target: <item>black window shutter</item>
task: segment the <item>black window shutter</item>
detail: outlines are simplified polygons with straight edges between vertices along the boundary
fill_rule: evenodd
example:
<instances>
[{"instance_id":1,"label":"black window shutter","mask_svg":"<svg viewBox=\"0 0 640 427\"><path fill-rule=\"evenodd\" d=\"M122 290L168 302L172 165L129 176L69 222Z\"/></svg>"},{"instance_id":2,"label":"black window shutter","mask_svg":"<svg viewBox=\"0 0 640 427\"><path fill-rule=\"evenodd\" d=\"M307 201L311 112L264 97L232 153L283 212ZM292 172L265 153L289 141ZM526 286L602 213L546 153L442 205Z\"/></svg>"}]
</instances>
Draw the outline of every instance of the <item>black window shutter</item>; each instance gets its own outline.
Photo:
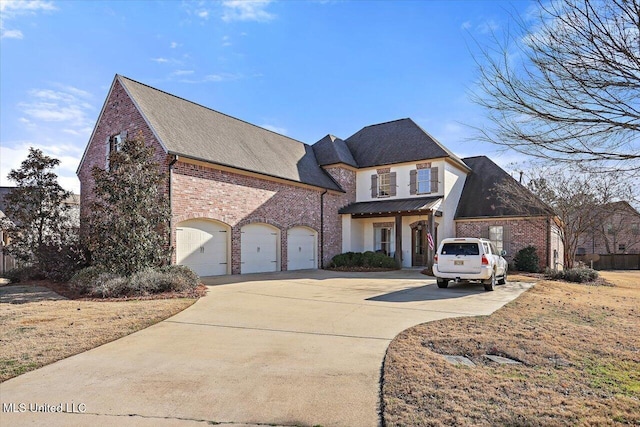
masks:
<instances>
[{"instance_id":1,"label":"black window shutter","mask_svg":"<svg viewBox=\"0 0 640 427\"><path fill-rule=\"evenodd\" d=\"M430 185L431 183L431 193L437 193L438 191L438 168L436 167L432 167L431 170Z\"/></svg>"},{"instance_id":2,"label":"black window shutter","mask_svg":"<svg viewBox=\"0 0 640 427\"><path fill-rule=\"evenodd\" d=\"M397 193L396 188L396 172L391 172L389 178L390 186L389 191L389 195L392 196L396 196Z\"/></svg>"},{"instance_id":3,"label":"black window shutter","mask_svg":"<svg viewBox=\"0 0 640 427\"><path fill-rule=\"evenodd\" d=\"M410 194L414 196L417 192L417 170L411 170L410 173Z\"/></svg>"},{"instance_id":4,"label":"black window shutter","mask_svg":"<svg viewBox=\"0 0 640 427\"><path fill-rule=\"evenodd\" d=\"M373 198L377 198L378 176L377 174L373 174L372 176L371 174L371 197Z\"/></svg>"}]
</instances>

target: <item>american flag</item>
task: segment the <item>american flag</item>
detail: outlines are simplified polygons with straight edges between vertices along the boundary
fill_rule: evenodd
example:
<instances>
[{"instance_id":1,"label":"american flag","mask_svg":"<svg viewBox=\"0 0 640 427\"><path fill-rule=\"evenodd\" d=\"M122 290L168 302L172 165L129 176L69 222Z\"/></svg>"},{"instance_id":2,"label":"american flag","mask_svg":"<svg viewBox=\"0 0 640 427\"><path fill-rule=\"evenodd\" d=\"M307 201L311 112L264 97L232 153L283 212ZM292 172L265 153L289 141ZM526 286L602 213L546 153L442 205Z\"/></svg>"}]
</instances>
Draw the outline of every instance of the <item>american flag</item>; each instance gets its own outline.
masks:
<instances>
[{"instance_id":1,"label":"american flag","mask_svg":"<svg viewBox=\"0 0 640 427\"><path fill-rule=\"evenodd\" d=\"M434 245L434 241L432 236L431 233L428 232L427 235L428 244L430 249L433 251L435 247Z\"/></svg>"}]
</instances>

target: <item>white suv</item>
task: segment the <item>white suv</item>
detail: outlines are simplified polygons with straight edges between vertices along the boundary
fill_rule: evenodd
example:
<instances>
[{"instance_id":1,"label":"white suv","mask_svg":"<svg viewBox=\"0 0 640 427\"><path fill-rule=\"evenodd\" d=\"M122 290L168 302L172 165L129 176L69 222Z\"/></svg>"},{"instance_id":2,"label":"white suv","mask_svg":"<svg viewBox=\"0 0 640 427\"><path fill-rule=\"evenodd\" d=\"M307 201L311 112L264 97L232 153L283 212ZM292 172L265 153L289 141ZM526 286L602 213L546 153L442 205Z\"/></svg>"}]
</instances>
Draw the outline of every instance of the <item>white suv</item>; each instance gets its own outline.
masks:
<instances>
[{"instance_id":1,"label":"white suv","mask_svg":"<svg viewBox=\"0 0 640 427\"><path fill-rule=\"evenodd\" d=\"M438 288L446 288L450 280L461 281L481 281L486 291L493 291L495 284L506 284L508 264L502 256L506 253L499 254L492 242L486 239L470 238L447 238L442 241L434 258L433 272L437 280Z\"/></svg>"}]
</instances>

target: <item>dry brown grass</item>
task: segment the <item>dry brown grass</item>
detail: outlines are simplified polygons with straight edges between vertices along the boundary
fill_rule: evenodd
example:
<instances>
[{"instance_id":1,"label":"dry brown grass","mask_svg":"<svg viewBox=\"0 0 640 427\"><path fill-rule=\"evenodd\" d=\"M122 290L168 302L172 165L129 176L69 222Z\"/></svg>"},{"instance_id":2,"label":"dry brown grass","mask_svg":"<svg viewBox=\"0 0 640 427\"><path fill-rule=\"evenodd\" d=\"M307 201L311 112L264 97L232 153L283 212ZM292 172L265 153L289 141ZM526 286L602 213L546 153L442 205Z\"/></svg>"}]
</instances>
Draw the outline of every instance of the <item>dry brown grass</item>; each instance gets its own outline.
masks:
<instances>
[{"instance_id":1,"label":"dry brown grass","mask_svg":"<svg viewBox=\"0 0 640 427\"><path fill-rule=\"evenodd\" d=\"M44 287L31 285L0 287L0 382L56 361L112 341L161 321L183 310L195 302L195 298L112 301L69 300Z\"/></svg>"},{"instance_id":2,"label":"dry brown grass","mask_svg":"<svg viewBox=\"0 0 640 427\"><path fill-rule=\"evenodd\" d=\"M396 337L389 347L384 365L382 390L384 422L388 426L491 425L544 426L583 425L640 425L640 272L603 272L603 276L617 286L592 286L549 281L542 282L491 316L445 320L419 325L405 331ZM441 354L466 355L476 363L475 367L453 366ZM499 365L484 359L482 354L497 354L522 361L523 365Z\"/></svg>"}]
</instances>

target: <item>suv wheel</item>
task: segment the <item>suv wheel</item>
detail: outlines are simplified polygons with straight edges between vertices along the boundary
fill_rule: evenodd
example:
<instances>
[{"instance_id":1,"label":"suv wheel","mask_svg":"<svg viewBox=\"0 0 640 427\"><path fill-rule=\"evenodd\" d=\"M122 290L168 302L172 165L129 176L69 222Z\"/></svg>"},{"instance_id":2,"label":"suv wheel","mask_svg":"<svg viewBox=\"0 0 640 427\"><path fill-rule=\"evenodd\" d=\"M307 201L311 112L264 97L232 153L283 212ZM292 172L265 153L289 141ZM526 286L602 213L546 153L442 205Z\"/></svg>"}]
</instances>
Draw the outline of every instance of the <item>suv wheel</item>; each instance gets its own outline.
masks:
<instances>
[{"instance_id":1,"label":"suv wheel","mask_svg":"<svg viewBox=\"0 0 640 427\"><path fill-rule=\"evenodd\" d=\"M447 288L449 283L449 280L445 279L437 279L437 284L438 288Z\"/></svg>"},{"instance_id":2,"label":"suv wheel","mask_svg":"<svg viewBox=\"0 0 640 427\"><path fill-rule=\"evenodd\" d=\"M496 282L500 285L502 285L506 284L507 278L507 272L506 269L501 279Z\"/></svg>"},{"instance_id":3,"label":"suv wheel","mask_svg":"<svg viewBox=\"0 0 640 427\"><path fill-rule=\"evenodd\" d=\"M493 291L496 284L496 277L495 272L494 270L490 279L484 282L484 287L485 291Z\"/></svg>"}]
</instances>

